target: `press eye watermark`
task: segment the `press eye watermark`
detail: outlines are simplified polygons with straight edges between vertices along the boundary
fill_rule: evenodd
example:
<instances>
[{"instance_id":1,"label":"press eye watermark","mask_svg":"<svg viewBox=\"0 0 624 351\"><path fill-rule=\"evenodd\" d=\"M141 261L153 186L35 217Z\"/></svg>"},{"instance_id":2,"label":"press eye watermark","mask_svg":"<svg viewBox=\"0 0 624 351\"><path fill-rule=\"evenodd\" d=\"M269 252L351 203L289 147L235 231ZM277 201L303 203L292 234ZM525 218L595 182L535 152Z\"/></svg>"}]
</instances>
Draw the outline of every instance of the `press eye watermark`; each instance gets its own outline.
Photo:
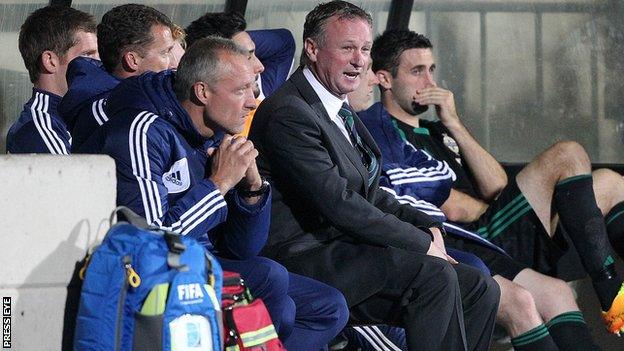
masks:
<instances>
[{"instance_id":1,"label":"press eye watermark","mask_svg":"<svg viewBox=\"0 0 624 351\"><path fill-rule=\"evenodd\" d=\"M11 297L3 297L2 320L3 324L2 335L2 349L11 348Z\"/></svg>"}]
</instances>

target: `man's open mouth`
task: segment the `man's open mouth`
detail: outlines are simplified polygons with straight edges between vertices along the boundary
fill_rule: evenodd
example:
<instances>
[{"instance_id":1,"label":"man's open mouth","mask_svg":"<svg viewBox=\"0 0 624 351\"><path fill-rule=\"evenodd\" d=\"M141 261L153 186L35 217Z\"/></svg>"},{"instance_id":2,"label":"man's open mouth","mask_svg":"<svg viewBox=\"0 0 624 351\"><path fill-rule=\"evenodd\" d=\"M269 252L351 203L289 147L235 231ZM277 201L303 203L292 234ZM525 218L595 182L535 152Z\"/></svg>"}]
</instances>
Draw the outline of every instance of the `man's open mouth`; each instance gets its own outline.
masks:
<instances>
[{"instance_id":1,"label":"man's open mouth","mask_svg":"<svg viewBox=\"0 0 624 351\"><path fill-rule=\"evenodd\" d=\"M353 80L357 79L360 75L360 73L358 72L345 72L343 73L348 79Z\"/></svg>"}]
</instances>

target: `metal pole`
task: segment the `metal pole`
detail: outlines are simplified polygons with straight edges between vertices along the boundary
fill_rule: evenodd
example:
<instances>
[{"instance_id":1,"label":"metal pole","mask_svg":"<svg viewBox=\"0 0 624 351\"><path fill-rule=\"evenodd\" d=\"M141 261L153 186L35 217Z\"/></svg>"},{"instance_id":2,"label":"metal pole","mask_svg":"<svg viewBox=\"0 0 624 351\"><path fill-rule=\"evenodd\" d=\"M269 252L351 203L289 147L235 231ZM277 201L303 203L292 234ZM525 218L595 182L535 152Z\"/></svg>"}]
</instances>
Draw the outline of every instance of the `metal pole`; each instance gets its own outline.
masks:
<instances>
[{"instance_id":1,"label":"metal pole","mask_svg":"<svg viewBox=\"0 0 624 351\"><path fill-rule=\"evenodd\" d=\"M62 6L71 7L72 3L72 0L50 0L49 3L50 6Z\"/></svg>"},{"instance_id":2,"label":"metal pole","mask_svg":"<svg viewBox=\"0 0 624 351\"><path fill-rule=\"evenodd\" d=\"M491 146L490 122L489 114L487 110L487 33L486 12L480 12L480 45L481 67L481 112L484 120L485 148L489 151Z\"/></svg>"},{"instance_id":3,"label":"metal pole","mask_svg":"<svg viewBox=\"0 0 624 351\"><path fill-rule=\"evenodd\" d=\"M407 29L409 26L409 22L411 14L414 1L412 0L392 0L390 7L387 25L386 29Z\"/></svg>"},{"instance_id":4,"label":"metal pole","mask_svg":"<svg viewBox=\"0 0 624 351\"><path fill-rule=\"evenodd\" d=\"M246 11L247 5L248 0L226 0L225 7L225 12L235 12L240 14L244 16Z\"/></svg>"},{"instance_id":5,"label":"metal pole","mask_svg":"<svg viewBox=\"0 0 624 351\"><path fill-rule=\"evenodd\" d=\"M543 114L544 98L544 90L543 67L543 32L542 13L536 11L535 16L535 55L536 77L536 107L538 110L538 114Z\"/></svg>"}]
</instances>

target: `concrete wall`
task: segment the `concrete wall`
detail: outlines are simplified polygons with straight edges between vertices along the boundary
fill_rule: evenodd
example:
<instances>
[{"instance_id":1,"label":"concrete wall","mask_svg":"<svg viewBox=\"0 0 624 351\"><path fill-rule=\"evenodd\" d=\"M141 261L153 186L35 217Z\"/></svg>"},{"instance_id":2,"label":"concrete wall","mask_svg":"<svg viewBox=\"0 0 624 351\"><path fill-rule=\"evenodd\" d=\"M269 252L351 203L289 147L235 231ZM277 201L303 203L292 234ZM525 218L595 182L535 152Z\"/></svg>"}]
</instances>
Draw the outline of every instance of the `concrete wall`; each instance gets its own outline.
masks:
<instances>
[{"instance_id":1,"label":"concrete wall","mask_svg":"<svg viewBox=\"0 0 624 351\"><path fill-rule=\"evenodd\" d=\"M61 350L64 309L68 285L77 261L84 258L87 248L102 238L108 228L108 217L115 205L116 189L115 166L113 160L107 156L81 156L63 157L44 155L30 155L24 156L9 155L0 157L0 216L1 220L0 243L2 250L0 256L0 296L11 298L12 350Z\"/></svg>"}]
</instances>

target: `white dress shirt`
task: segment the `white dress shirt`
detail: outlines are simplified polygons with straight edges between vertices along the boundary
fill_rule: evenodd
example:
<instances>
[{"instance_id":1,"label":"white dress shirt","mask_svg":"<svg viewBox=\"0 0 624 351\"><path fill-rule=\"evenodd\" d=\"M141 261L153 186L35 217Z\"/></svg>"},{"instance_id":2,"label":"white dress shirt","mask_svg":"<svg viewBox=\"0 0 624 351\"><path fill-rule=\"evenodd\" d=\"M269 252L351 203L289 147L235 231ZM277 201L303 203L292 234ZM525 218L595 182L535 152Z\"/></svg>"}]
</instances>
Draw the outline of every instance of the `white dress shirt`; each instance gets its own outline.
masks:
<instances>
[{"instance_id":1,"label":"white dress shirt","mask_svg":"<svg viewBox=\"0 0 624 351\"><path fill-rule=\"evenodd\" d=\"M328 91L318 80L309 68L306 67L302 70L304 75L321 101L326 111L331 119L337 126L348 141L352 144L349 133L342 118L338 114L339 111L343 104L343 103L348 102L346 98L344 100L337 97Z\"/></svg>"}]
</instances>

